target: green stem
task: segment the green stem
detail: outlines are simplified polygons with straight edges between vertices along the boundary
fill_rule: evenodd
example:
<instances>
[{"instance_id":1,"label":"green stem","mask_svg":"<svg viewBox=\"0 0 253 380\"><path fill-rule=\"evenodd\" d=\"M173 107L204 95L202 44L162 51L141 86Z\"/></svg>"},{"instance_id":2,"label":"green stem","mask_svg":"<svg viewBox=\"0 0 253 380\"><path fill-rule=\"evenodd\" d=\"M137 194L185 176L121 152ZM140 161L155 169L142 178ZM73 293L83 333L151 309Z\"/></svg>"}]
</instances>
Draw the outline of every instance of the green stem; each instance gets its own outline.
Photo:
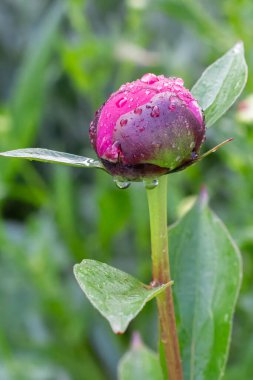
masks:
<instances>
[{"instance_id":1,"label":"green stem","mask_svg":"<svg viewBox=\"0 0 253 380\"><path fill-rule=\"evenodd\" d=\"M151 242L152 256L153 280L155 284L163 284L171 281L170 272L168 246L167 215L167 176L163 176L159 178L159 183L157 187L151 190L147 190L150 217ZM166 361L169 378L169 380L182 380L183 378L178 339L177 336L173 299L171 287L168 287L162 294L157 297L158 311L159 315L161 342Z\"/></svg>"}]
</instances>

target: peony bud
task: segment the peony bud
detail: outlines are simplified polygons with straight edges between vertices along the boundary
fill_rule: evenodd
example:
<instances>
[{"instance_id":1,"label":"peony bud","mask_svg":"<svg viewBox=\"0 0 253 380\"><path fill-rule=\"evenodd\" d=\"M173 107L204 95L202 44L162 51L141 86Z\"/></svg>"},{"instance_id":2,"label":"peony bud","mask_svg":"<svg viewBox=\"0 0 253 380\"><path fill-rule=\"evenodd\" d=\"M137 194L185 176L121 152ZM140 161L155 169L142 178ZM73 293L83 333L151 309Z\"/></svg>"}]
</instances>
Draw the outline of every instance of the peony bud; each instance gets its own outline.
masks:
<instances>
[{"instance_id":1,"label":"peony bud","mask_svg":"<svg viewBox=\"0 0 253 380\"><path fill-rule=\"evenodd\" d=\"M205 138L205 125L202 111L189 91L183 87L183 80L179 78L167 78L162 75L145 74L142 78L130 83L121 86L119 90L112 94L96 113L95 117L90 126L90 137L92 145L107 171L115 177L133 181L137 181L147 178L155 178L161 175L178 170L189 165L197 158L201 145Z\"/></svg>"}]
</instances>

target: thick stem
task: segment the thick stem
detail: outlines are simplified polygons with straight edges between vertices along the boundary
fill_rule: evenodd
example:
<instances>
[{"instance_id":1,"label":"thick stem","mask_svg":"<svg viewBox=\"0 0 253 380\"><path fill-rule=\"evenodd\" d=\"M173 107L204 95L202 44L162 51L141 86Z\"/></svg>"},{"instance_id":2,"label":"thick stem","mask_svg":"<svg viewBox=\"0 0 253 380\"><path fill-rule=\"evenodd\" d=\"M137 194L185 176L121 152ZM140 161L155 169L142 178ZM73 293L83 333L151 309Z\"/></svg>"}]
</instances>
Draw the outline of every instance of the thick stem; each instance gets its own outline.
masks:
<instances>
[{"instance_id":1,"label":"thick stem","mask_svg":"<svg viewBox=\"0 0 253 380\"><path fill-rule=\"evenodd\" d=\"M167 215L167 176L163 176L159 178L159 183L157 187L151 190L147 190L149 208L151 237L152 258L153 278L154 283L163 284L171 281L170 272L168 246ZM172 292L171 287L168 287L167 290L157 297L158 310L159 314L161 341L165 355L168 370L169 380L182 380L183 376L180 356L179 345L177 335Z\"/></svg>"}]
</instances>

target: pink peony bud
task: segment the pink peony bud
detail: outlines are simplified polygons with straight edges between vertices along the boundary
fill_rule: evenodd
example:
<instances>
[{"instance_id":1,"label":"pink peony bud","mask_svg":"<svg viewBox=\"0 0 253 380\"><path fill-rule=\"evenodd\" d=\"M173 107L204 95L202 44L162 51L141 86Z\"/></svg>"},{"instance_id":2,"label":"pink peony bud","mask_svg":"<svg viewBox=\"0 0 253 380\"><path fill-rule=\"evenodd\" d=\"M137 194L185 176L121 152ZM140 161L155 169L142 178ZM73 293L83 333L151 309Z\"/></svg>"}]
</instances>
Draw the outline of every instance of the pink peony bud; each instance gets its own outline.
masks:
<instances>
[{"instance_id":1,"label":"pink peony bud","mask_svg":"<svg viewBox=\"0 0 253 380\"><path fill-rule=\"evenodd\" d=\"M136 181L148 178L155 178L161 175L177 170L190 164L197 156L202 143L205 138L205 125L202 111L189 91L183 87L183 80L179 78L167 78L162 75L157 76L150 73L135 81L121 86L119 90L112 94L96 113L95 117L90 126L90 138L95 151L109 173L116 177Z\"/></svg>"}]
</instances>

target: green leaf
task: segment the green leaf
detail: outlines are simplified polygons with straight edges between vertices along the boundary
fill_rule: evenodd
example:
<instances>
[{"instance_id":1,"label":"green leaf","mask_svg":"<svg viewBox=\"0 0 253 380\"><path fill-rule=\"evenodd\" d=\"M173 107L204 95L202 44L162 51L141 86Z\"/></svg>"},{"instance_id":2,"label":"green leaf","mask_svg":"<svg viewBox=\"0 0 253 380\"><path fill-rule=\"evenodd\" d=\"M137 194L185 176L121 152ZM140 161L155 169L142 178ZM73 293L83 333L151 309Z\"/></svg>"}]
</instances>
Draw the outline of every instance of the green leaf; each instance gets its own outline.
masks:
<instances>
[{"instance_id":1,"label":"green leaf","mask_svg":"<svg viewBox=\"0 0 253 380\"><path fill-rule=\"evenodd\" d=\"M51 150L38 148L28 148L26 149L21 149L4 152L0 153L0 156L7 157L17 158L21 158L31 160L40 161L50 163L55 163L72 166L79 167L83 167L90 168L90 167L103 169L103 165L99 161L88 158L67 153L63 152L59 152Z\"/></svg>"},{"instance_id":2,"label":"green leaf","mask_svg":"<svg viewBox=\"0 0 253 380\"><path fill-rule=\"evenodd\" d=\"M74 274L81 288L95 308L108 320L112 328L115 333L123 333L127 328L131 320L140 312L147 302L162 292L167 286L171 285L171 282L157 287L148 286L140 282L130 275L106 264L92 260L83 260L81 263L74 266Z\"/></svg>"},{"instance_id":3,"label":"green leaf","mask_svg":"<svg viewBox=\"0 0 253 380\"><path fill-rule=\"evenodd\" d=\"M50 82L49 74L52 66L50 59L57 48L57 44L60 35L59 28L67 9L65 2L57 0L48 10L37 25L29 39L24 55L23 61L19 69L11 101L11 111L13 118L14 127L12 131L12 138L19 137L22 144L31 140L31 135L34 136L43 107L45 96L45 92ZM18 141L14 139L11 141Z\"/></svg>"},{"instance_id":4,"label":"green leaf","mask_svg":"<svg viewBox=\"0 0 253 380\"><path fill-rule=\"evenodd\" d=\"M224 48L224 44L229 47L229 41L232 40L233 42L233 37L218 18L211 15L211 13L206 11L205 5L201 1L191 0L157 0L149 4L154 8L168 15L170 19L172 18L180 21L183 25L187 25L189 28L197 33L198 37L204 39L206 45L206 40L217 48ZM217 35L219 37L217 40Z\"/></svg>"},{"instance_id":5,"label":"green leaf","mask_svg":"<svg viewBox=\"0 0 253 380\"><path fill-rule=\"evenodd\" d=\"M241 93L246 83L247 77L247 66L245 61L243 43L238 43L224 55L207 68L191 90L192 94L197 100L204 111L206 120L206 126L209 127L217 121L232 105Z\"/></svg>"},{"instance_id":6,"label":"green leaf","mask_svg":"<svg viewBox=\"0 0 253 380\"><path fill-rule=\"evenodd\" d=\"M8 112L9 125L5 135L0 138L0 151L13 149L18 141L19 147L31 146L40 124L41 125L40 121L46 99L46 93L51 85L56 82L54 73L55 67L55 61L53 58L59 49L59 40L61 36L60 29L61 22L63 21L67 10L67 5L65 1L57 0L43 14L38 23L34 24L32 33L29 33L29 37L22 53L23 58L16 71L16 75L12 85L12 91L9 103ZM11 161L1 162L1 178L11 178L19 167L20 163Z\"/></svg>"},{"instance_id":7,"label":"green leaf","mask_svg":"<svg viewBox=\"0 0 253 380\"><path fill-rule=\"evenodd\" d=\"M183 170L188 167L194 165L211 154L214 153L228 143L234 140L232 139L234 138L230 138L215 146L203 154L195 157L192 161L187 162L182 165L179 167L171 171L170 172L170 173L177 172Z\"/></svg>"},{"instance_id":8,"label":"green leaf","mask_svg":"<svg viewBox=\"0 0 253 380\"><path fill-rule=\"evenodd\" d=\"M208 207L206 194L203 190L201 196L189 213L185 215L181 221L170 229L170 244L172 277L175 282L173 289L176 309L176 315L184 373L184 380L218 380L222 377L227 359L230 340L233 314L241 282L241 260L239 251L222 222Z\"/></svg>"},{"instance_id":9,"label":"green leaf","mask_svg":"<svg viewBox=\"0 0 253 380\"><path fill-rule=\"evenodd\" d=\"M153 352L143 345L141 341L137 342L134 342L132 348L124 355L119 364L118 376L120 380L163 380L162 370L160 365L158 355Z\"/></svg>"}]
</instances>

